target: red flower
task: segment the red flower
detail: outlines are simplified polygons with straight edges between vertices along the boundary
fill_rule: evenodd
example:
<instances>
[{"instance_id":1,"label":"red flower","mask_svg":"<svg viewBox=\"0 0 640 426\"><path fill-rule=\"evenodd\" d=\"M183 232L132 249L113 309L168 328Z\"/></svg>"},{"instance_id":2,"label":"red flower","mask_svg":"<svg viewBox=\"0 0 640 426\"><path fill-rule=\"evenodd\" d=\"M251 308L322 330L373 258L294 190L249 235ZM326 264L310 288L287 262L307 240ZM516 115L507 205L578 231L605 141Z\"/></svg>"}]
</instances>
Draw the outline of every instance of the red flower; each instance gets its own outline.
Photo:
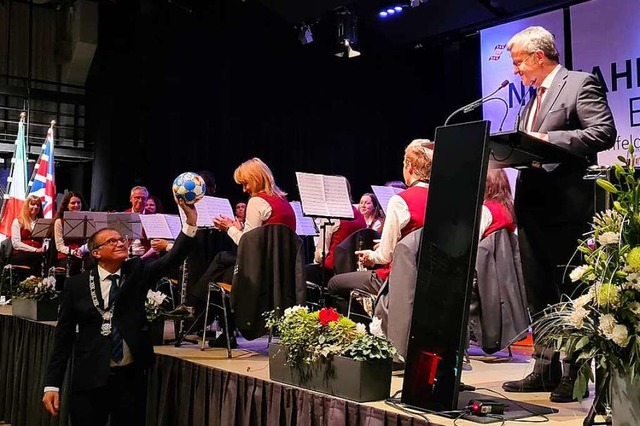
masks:
<instances>
[{"instance_id":1,"label":"red flower","mask_svg":"<svg viewBox=\"0 0 640 426\"><path fill-rule=\"evenodd\" d=\"M325 326L329 323L333 321L337 321L339 318L339 314L332 308L324 308L319 311L319 319L322 325Z\"/></svg>"}]
</instances>

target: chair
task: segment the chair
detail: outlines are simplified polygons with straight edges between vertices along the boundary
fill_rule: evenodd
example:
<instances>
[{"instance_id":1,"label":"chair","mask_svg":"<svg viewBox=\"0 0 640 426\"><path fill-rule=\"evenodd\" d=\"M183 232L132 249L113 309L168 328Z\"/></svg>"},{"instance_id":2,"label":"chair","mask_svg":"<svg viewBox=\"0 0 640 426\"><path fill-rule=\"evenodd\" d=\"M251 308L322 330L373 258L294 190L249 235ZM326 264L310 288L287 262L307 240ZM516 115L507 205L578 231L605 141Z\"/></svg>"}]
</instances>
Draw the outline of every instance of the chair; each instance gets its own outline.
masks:
<instances>
[{"instance_id":1,"label":"chair","mask_svg":"<svg viewBox=\"0 0 640 426\"><path fill-rule=\"evenodd\" d=\"M526 292L521 267L517 236L504 229L500 229L479 242L476 264L477 276L477 291L478 307L470 313L470 322L472 330L478 342L486 353L491 354L509 346L512 342L520 340L525 337L530 323L527 308Z\"/></svg>"},{"instance_id":2,"label":"chair","mask_svg":"<svg viewBox=\"0 0 640 426\"><path fill-rule=\"evenodd\" d=\"M282 312L288 307L306 304L306 284L304 278L304 250L301 240L290 227L282 225L264 225L247 232L242 236L238 248L238 253L232 285L228 290L222 283L210 283L210 290L220 292L222 296L222 305L230 306L230 311L234 316L238 329L246 340L253 340L264 335L266 331L266 322L263 313L277 308ZM209 303L205 309L205 324L208 320Z\"/></svg>"},{"instance_id":3,"label":"chair","mask_svg":"<svg viewBox=\"0 0 640 426\"><path fill-rule=\"evenodd\" d=\"M231 285L224 283L218 283L212 282L208 284L209 289L204 316L204 325L208 324L209 307L212 306L216 307L222 310L224 315L225 325L228 324L228 308L230 305L230 300ZM224 326L224 331L227 343L227 357L230 358L232 357L230 342L230 337L228 327ZM221 304L211 303L211 293L212 291L220 294ZM205 351L206 333L206 326L201 339L201 350Z\"/></svg>"},{"instance_id":4,"label":"chair","mask_svg":"<svg viewBox=\"0 0 640 426\"><path fill-rule=\"evenodd\" d=\"M31 269L30 267L22 265L14 265L9 263L10 261L13 250L11 239L8 238L0 242L0 262L2 265L2 272L0 276L0 295L12 295L17 285L14 281L15 275L20 274L19 280L26 273L28 273ZM7 281L7 273L8 275L8 290L5 284Z\"/></svg>"},{"instance_id":5,"label":"chair","mask_svg":"<svg viewBox=\"0 0 640 426\"><path fill-rule=\"evenodd\" d=\"M353 315L365 318L369 320L373 317L374 312L374 308L376 304L377 300L377 295L368 292L360 289L350 290L350 294L348 307L347 318L349 318ZM352 311L352 303L360 298L363 308L368 315L365 315Z\"/></svg>"}]
</instances>

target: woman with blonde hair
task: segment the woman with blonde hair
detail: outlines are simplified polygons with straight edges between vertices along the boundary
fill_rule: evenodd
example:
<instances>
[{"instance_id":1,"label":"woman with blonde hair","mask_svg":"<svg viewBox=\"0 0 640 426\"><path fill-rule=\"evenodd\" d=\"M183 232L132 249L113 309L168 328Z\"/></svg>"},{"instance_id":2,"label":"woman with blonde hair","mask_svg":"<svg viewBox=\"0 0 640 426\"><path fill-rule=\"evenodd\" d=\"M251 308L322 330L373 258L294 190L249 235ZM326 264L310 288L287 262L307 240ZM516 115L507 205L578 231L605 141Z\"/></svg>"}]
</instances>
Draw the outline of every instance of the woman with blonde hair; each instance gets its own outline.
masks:
<instances>
[{"instance_id":1,"label":"woman with blonde hair","mask_svg":"<svg viewBox=\"0 0 640 426\"><path fill-rule=\"evenodd\" d=\"M270 168L259 158L252 158L239 166L234 173L234 181L242 186L243 191L249 194L251 199L247 202L244 229L235 219L222 216L214 219L214 226L228 234L237 245L243 234L257 227L267 224L283 224L295 230L296 226L295 214L286 197L286 193L277 186Z\"/></svg>"},{"instance_id":2,"label":"woman with blonde hair","mask_svg":"<svg viewBox=\"0 0 640 426\"><path fill-rule=\"evenodd\" d=\"M282 224L295 230L296 226L295 214L286 197L286 193L277 186L270 168L260 158L252 158L239 166L234 173L234 181L242 186L243 191L249 194L251 198L247 201L244 229L236 218L227 217L222 215L214 219L214 226L229 235L234 242L238 244L244 233L266 224ZM203 309L206 302L208 287L208 283L213 281L231 283L233 276L234 267L236 260L236 253L225 251L217 254L207 269L191 290L184 304L176 308L172 313L176 315L192 314L196 310ZM218 339L209 341L209 347L226 347L227 343L224 332ZM230 336L235 328L232 322L232 317L229 317L229 323L223 326L230 328ZM236 339L232 337L229 343L232 348L237 346Z\"/></svg>"},{"instance_id":3,"label":"woman with blonde hair","mask_svg":"<svg viewBox=\"0 0 640 426\"><path fill-rule=\"evenodd\" d=\"M42 206L42 202L39 196L33 195L29 195L26 199L19 215L14 220L12 224L11 241L13 250L10 263L16 265L30 266L33 275L40 275L42 255L45 251L40 240L36 240L32 238L32 232L34 228L36 220L43 217Z\"/></svg>"}]
</instances>

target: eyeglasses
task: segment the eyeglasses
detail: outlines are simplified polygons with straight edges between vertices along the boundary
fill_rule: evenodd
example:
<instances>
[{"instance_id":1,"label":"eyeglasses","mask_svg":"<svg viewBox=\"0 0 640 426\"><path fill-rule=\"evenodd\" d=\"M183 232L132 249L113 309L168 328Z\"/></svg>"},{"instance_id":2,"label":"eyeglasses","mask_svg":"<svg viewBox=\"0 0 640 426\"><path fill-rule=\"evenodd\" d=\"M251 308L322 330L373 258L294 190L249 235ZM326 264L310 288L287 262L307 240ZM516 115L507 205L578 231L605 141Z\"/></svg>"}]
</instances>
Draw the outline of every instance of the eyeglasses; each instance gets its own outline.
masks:
<instances>
[{"instance_id":1,"label":"eyeglasses","mask_svg":"<svg viewBox=\"0 0 640 426\"><path fill-rule=\"evenodd\" d=\"M125 245L129 242L128 237L124 236L126 237L116 238L111 238L107 240L101 244L95 247L94 250L98 250L100 248L104 246L117 246L118 243L121 243Z\"/></svg>"},{"instance_id":2,"label":"eyeglasses","mask_svg":"<svg viewBox=\"0 0 640 426\"><path fill-rule=\"evenodd\" d=\"M524 58L520 60L514 61L512 63L515 68L518 68L530 58L534 53L528 53Z\"/></svg>"}]
</instances>

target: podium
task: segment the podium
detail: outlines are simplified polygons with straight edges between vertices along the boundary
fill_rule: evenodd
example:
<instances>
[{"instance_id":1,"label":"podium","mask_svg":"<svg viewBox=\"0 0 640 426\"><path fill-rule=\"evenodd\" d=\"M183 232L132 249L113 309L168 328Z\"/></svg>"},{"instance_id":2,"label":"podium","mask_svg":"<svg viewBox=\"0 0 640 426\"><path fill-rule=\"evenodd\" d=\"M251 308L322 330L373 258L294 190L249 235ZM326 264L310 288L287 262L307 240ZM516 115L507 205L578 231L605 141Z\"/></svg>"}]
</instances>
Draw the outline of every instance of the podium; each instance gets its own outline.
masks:
<instances>
[{"instance_id":1,"label":"podium","mask_svg":"<svg viewBox=\"0 0 640 426\"><path fill-rule=\"evenodd\" d=\"M490 123L486 120L437 128L428 200L418 259L417 280L401 401L405 404L433 411L448 411L457 409L463 358L466 345L471 288L474 275L481 213L487 169L505 167L538 167L547 163L582 162L587 166L587 161L565 149L520 132L501 133L489 136Z\"/></svg>"}]
</instances>

